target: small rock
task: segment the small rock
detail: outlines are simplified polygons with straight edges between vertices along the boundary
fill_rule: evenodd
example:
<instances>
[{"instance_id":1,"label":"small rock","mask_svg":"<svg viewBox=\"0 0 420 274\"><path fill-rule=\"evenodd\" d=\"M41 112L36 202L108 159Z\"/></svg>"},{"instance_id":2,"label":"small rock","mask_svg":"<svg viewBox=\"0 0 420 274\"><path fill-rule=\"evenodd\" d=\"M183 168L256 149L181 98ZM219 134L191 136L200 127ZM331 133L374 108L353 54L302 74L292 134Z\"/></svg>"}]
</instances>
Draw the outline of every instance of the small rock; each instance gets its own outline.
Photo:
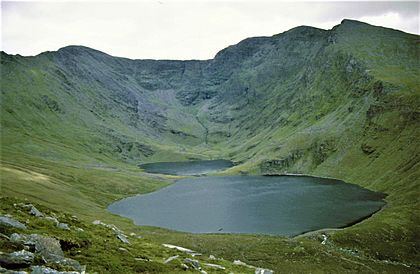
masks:
<instances>
[{"instance_id":1,"label":"small rock","mask_svg":"<svg viewBox=\"0 0 420 274\"><path fill-rule=\"evenodd\" d=\"M255 270L255 274L272 274L275 272L273 271L268 269L258 268Z\"/></svg>"},{"instance_id":2,"label":"small rock","mask_svg":"<svg viewBox=\"0 0 420 274\"><path fill-rule=\"evenodd\" d=\"M35 216L36 217L43 217L43 215L35 206L31 205L30 204L31 208L30 206L30 212L29 212L30 214Z\"/></svg>"},{"instance_id":3,"label":"small rock","mask_svg":"<svg viewBox=\"0 0 420 274\"><path fill-rule=\"evenodd\" d=\"M21 229L26 229L26 226L20 222L8 217L1 215L0 216L0 226L6 226Z\"/></svg>"},{"instance_id":4,"label":"small rock","mask_svg":"<svg viewBox=\"0 0 420 274\"><path fill-rule=\"evenodd\" d=\"M53 222L57 225L59 222L55 217L52 217L49 216L45 217L45 219Z\"/></svg>"},{"instance_id":5,"label":"small rock","mask_svg":"<svg viewBox=\"0 0 420 274\"><path fill-rule=\"evenodd\" d=\"M26 208L31 206L29 205L27 205L23 203L14 203L13 206L15 207Z\"/></svg>"},{"instance_id":6,"label":"small rock","mask_svg":"<svg viewBox=\"0 0 420 274\"><path fill-rule=\"evenodd\" d=\"M130 243L126 237L125 235L121 234L117 234L117 238L124 243L128 244Z\"/></svg>"},{"instance_id":7,"label":"small rock","mask_svg":"<svg viewBox=\"0 0 420 274\"><path fill-rule=\"evenodd\" d=\"M177 255L170 257L164 261L164 264L166 264L178 258L179 256L180 255Z\"/></svg>"},{"instance_id":8,"label":"small rock","mask_svg":"<svg viewBox=\"0 0 420 274\"><path fill-rule=\"evenodd\" d=\"M70 230L70 228L68 224L66 223L59 223L58 222L57 227L64 230Z\"/></svg>"},{"instance_id":9,"label":"small rock","mask_svg":"<svg viewBox=\"0 0 420 274\"><path fill-rule=\"evenodd\" d=\"M94 220L92 223L92 224L97 225L104 224L99 220Z\"/></svg>"},{"instance_id":10,"label":"small rock","mask_svg":"<svg viewBox=\"0 0 420 274\"><path fill-rule=\"evenodd\" d=\"M127 252L129 251L125 248L121 247L118 248L119 251Z\"/></svg>"},{"instance_id":11,"label":"small rock","mask_svg":"<svg viewBox=\"0 0 420 274\"><path fill-rule=\"evenodd\" d=\"M220 265L207 263L205 265L210 267L219 269L224 270L225 270L225 267L224 267Z\"/></svg>"},{"instance_id":12,"label":"small rock","mask_svg":"<svg viewBox=\"0 0 420 274\"><path fill-rule=\"evenodd\" d=\"M143 258L135 257L137 258L133 258L137 261L149 261L149 259L147 258Z\"/></svg>"},{"instance_id":13,"label":"small rock","mask_svg":"<svg viewBox=\"0 0 420 274\"><path fill-rule=\"evenodd\" d=\"M191 259L189 258L185 258L184 261L184 263L188 264L186 265L191 265L194 269L201 270L201 266L198 260Z\"/></svg>"},{"instance_id":14,"label":"small rock","mask_svg":"<svg viewBox=\"0 0 420 274\"><path fill-rule=\"evenodd\" d=\"M321 243L323 245L325 245L327 241L327 239L328 239L326 234L321 234L321 235L323 239Z\"/></svg>"},{"instance_id":15,"label":"small rock","mask_svg":"<svg viewBox=\"0 0 420 274\"><path fill-rule=\"evenodd\" d=\"M10 239L7 235L0 233L0 238L7 239L5 240L10 240Z\"/></svg>"},{"instance_id":16,"label":"small rock","mask_svg":"<svg viewBox=\"0 0 420 274\"><path fill-rule=\"evenodd\" d=\"M212 260L216 260L216 257L213 255L209 255L209 259Z\"/></svg>"},{"instance_id":17,"label":"small rock","mask_svg":"<svg viewBox=\"0 0 420 274\"><path fill-rule=\"evenodd\" d=\"M233 263L235 265L246 266L244 267L252 268L256 269L257 268L251 265L249 265L239 260L234 260Z\"/></svg>"},{"instance_id":18,"label":"small rock","mask_svg":"<svg viewBox=\"0 0 420 274\"><path fill-rule=\"evenodd\" d=\"M116 234L124 234L123 231L122 231L117 227L113 224L104 224L105 226L109 228Z\"/></svg>"},{"instance_id":19,"label":"small rock","mask_svg":"<svg viewBox=\"0 0 420 274\"><path fill-rule=\"evenodd\" d=\"M74 229L79 232L83 232L85 231L81 228L77 227Z\"/></svg>"},{"instance_id":20,"label":"small rock","mask_svg":"<svg viewBox=\"0 0 420 274\"><path fill-rule=\"evenodd\" d=\"M133 233L128 234L133 237L136 236L136 235L137 234Z\"/></svg>"},{"instance_id":21,"label":"small rock","mask_svg":"<svg viewBox=\"0 0 420 274\"><path fill-rule=\"evenodd\" d=\"M31 264L33 263L35 257L34 254L25 250L14 252L7 254L0 254L0 265L10 268L20 268L27 267Z\"/></svg>"},{"instance_id":22,"label":"small rock","mask_svg":"<svg viewBox=\"0 0 420 274\"><path fill-rule=\"evenodd\" d=\"M182 263L181 266L181 268L185 269L183 270L188 270L189 268L186 264Z\"/></svg>"},{"instance_id":23,"label":"small rock","mask_svg":"<svg viewBox=\"0 0 420 274\"><path fill-rule=\"evenodd\" d=\"M186 248L182 247L169 244L164 244L162 245L168 248L175 249L179 251L187 253L194 257L194 256L198 256L202 255L202 254Z\"/></svg>"}]
</instances>

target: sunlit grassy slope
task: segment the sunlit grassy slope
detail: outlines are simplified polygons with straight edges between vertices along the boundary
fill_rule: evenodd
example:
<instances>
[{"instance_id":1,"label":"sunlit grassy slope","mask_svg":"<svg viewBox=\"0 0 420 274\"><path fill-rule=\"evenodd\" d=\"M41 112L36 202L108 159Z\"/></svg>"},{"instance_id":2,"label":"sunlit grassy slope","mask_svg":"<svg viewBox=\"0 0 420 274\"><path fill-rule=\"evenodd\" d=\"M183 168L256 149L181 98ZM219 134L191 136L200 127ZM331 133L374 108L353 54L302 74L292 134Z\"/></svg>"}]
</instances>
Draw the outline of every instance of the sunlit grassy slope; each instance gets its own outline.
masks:
<instances>
[{"instance_id":1,"label":"sunlit grassy slope","mask_svg":"<svg viewBox=\"0 0 420 274\"><path fill-rule=\"evenodd\" d=\"M143 233L153 243L170 242L231 259L238 259L280 271L297 272L325 272L337 270L341 272L371 271L406 272L418 270L420 240L419 125L419 57L419 36L345 19L341 24L328 31L309 27L298 27L274 36L250 38L219 52L214 59L201 61L133 60L113 57L89 48L72 46L30 57L1 53L1 184L2 195L26 198L45 206L80 215L87 221L100 218ZM108 213L104 210L109 203L124 196L153 191L170 183L175 178L146 175L135 165L146 162L195 159L226 158L236 162L237 166L225 172L231 174L247 173L258 174L303 173L337 178L388 194L387 205L381 212L353 227L331 233L331 245L321 246L317 238L286 239L281 237L216 235L192 235L151 228L136 228L126 220Z\"/></svg>"}]
</instances>

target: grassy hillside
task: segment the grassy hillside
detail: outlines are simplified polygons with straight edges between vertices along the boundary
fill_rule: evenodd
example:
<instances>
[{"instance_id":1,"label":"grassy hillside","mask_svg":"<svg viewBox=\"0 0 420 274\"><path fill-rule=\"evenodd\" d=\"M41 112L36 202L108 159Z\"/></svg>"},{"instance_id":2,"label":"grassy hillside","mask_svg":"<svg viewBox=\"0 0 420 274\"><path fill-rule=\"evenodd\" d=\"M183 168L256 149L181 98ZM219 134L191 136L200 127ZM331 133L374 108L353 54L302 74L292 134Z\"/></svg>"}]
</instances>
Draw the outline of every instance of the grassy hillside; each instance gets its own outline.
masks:
<instances>
[{"instance_id":1,"label":"grassy hillside","mask_svg":"<svg viewBox=\"0 0 420 274\"><path fill-rule=\"evenodd\" d=\"M127 230L143 235L152 244L141 248L153 250L163 243L177 244L230 260L239 259L251 264L288 272L410 272L419 270L420 229L419 134L420 61L419 36L348 20L330 30L323 30L310 27L298 27L274 36L250 38L219 52L214 59L201 61L135 60L113 57L89 48L72 46L30 57L1 53L1 188L3 196L30 200L48 208L76 215L87 222L97 219L116 224ZM225 172L231 174L262 174L303 173L337 178L388 194L386 207L371 218L344 230L328 231L329 245L322 245L318 234L295 239L276 237L244 235L193 235L154 228L136 227L127 220L108 213L104 208L113 201L131 195L153 191L172 182L176 177L148 175L137 168L137 164L147 162L210 158L222 158L234 160L238 165Z\"/></svg>"}]
</instances>

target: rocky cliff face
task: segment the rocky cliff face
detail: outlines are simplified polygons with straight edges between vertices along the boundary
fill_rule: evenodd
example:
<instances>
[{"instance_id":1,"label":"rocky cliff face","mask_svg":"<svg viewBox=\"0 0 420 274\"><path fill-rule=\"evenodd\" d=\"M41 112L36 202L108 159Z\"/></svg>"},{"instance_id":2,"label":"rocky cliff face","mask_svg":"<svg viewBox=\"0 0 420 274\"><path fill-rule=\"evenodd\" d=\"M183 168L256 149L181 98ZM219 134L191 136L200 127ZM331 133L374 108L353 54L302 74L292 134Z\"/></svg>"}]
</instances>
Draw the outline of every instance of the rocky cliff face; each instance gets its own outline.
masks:
<instances>
[{"instance_id":1,"label":"rocky cliff face","mask_svg":"<svg viewBox=\"0 0 420 274\"><path fill-rule=\"evenodd\" d=\"M411 97L418 98L418 87L413 79L418 71L418 47L415 43L418 37L392 30L371 26L357 21L345 20L330 31L302 26L274 36L250 38L220 51L214 59L201 61L135 60L113 57L93 49L79 46L69 46L54 52L47 52L34 57L12 56L2 52L2 87L4 110L4 126L14 132L44 128L39 133L55 140L58 134L74 146L73 140L79 136L88 138L83 146L91 153L99 153L129 161L143 161L168 144L166 149L200 151L223 147L238 161L255 160L274 157L283 160L293 150L308 150L304 166L313 168L326 160L325 155L320 158L313 146L333 140L336 146L332 151L338 151L348 145L355 146L367 145L367 140L355 145L371 131L386 132L386 127L375 122L375 118L392 110L401 116L390 122L400 125L415 122L418 117L417 102L409 102ZM76 127L69 135L62 134L64 128ZM404 77L395 77L394 72L398 72ZM99 145L92 148L91 140ZM397 99L406 103L392 103ZM386 67L377 64L386 63Z\"/></svg>"}]
</instances>

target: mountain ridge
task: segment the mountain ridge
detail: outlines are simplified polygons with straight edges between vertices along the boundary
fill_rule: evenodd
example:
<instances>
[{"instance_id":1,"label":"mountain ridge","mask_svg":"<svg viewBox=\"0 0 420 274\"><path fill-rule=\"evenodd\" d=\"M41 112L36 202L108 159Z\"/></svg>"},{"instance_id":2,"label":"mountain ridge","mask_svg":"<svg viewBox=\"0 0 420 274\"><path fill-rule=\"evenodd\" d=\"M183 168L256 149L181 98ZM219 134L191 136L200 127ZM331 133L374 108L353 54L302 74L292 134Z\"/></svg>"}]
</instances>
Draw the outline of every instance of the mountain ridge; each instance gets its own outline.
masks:
<instances>
[{"instance_id":1,"label":"mountain ridge","mask_svg":"<svg viewBox=\"0 0 420 274\"><path fill-rule=\"evenodd\" d=\"M278 36L295 30L300 29L306 28L319 30L324 31L330 31L336 29L345 24L355 26L355 25L375 27L379 27L383 29L395 31L407 34L416 36L416 34L408 33L401 30L385 27L377 26L360 21L353 19L343 19L340 23L334 26L330 29L324 29L311 26L307 25L303 25L292 28L286 31L268 36L255 36L247 38L241 39L238 43L226 46L224 49L234 46L246 40L253 39L266 38L270 38ZM50 53L59 52L57 51L73 48L77 48L99 52L113 57L126 59L133 60L141 60L172 61L206 61L214 59L215 57L208 59L194 59L196 58L188 59L156 59L132 58L121 56L117 56L111 55L103 51L95 49L95 48L82 45L69 45L58 48L60 49L50 51L48 50L35 55L28 56L17 54L10 54L2 50L0 52L9 55L13 56L30 57L35 57L39 55ZM224 50L222 48L219 52ZM219 53L217 52L215 56Z\"/></svg>"}]
</instances>

